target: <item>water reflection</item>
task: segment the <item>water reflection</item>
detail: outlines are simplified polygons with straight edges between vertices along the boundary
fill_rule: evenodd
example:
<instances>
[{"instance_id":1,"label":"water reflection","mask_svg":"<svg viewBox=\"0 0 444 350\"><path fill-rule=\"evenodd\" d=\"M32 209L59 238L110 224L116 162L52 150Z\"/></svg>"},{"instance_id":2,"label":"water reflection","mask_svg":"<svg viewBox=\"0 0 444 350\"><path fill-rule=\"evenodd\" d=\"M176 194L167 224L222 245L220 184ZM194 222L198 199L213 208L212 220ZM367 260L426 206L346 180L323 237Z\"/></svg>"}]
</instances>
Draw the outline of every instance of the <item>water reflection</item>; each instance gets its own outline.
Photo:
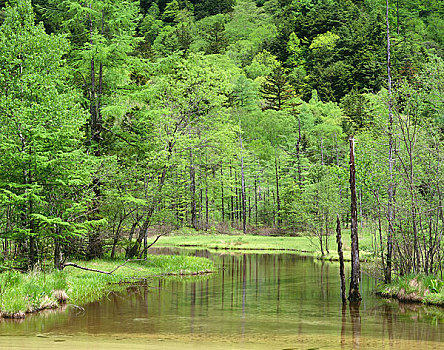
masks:
<instances>
[{"instance_id":1,"label":"water reflection","mask_svg":"<svg viewBox=\"0 0 444 350\"><path fill-rule=\"evenodd\" d=\"M371 294L375 281L363 276L362 294L363 302L359 305L342 305L338 265L289 254L270 254L258 255L238 254L212 255L206 251L189 251L184 254L210 257L218 263L221 272L213 276L186 278L159 279L151 283L151 287L142 286L128 287L126 294L111 293L105 300L87 305L83 314L72 310L52 318L32 317L20 324L3 322L0 326L2 334L32 334L42 333L80 335L124 335L128 337L183 337L187 339L251 343L258 344L279 344L286 348L330 347L347 349L354 348L377 348L386 347L394 349L414 344L426 347L429 341L436 344L443 341L444 328L441 322L444 313L430 307L402 305L377 298Z\"/></svg>"},{"instance_id":2,"label":"water reflection","mask_svg":"<svg viewBox=\"0 0 444 350\"><path fill-rule=\"evenodd\" d=\"M360 306L361 302L351 302L349 304L350 316L350 320L352 328L352 337L353 347L355 348L359 348L360 342L359 344L361 333L361 325Z\"/></svg>"},{"instance_id":3,"label":"water reflection","mask_svg":"<svg viewBox=\"0 0 444 350\"><path fill-rule=\"evenodd\" d=\"M341 348L344 348L346 343L346 320L347 322L346 316L347 304L345 303L342 304L341 317Z\"/></svg>"}]
</instances>

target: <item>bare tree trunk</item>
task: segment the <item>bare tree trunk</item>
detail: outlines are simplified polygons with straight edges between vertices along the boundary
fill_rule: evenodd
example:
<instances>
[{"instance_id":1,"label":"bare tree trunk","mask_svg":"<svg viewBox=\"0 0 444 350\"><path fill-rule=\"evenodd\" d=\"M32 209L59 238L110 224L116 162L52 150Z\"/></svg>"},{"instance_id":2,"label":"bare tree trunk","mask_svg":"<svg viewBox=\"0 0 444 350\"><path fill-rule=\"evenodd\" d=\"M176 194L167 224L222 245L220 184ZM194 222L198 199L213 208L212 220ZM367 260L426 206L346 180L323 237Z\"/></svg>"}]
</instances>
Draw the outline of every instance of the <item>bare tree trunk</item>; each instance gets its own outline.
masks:
<instances>
[{"instance_id":1,"label":"bare tree trunk","mask_svg":"<svg viewBox=\"0 0 444 350\"><path fill-rule=\"evenodd\" d=\"M320 230L319 234L319 238L321 254L323 256L325 255L323 247L323 227L322 224Z\"/></svg>"},{"instance_id":2,"label":"bare tree trunk","mask_svg":"<svg viewBox=\"0 0 444 350\"><path fill-rule=\"evenodd\" d=\"M320 140L321 142L320 146L321 154L321 165L324 165L324 160L323 145L323 137L321 136Z\"/></svg>"},{"instance_id":3,"label":"bare tree trunk","mask_svg":"<svg viewBox=\"0 0 444 350\"><path fill-rule=\"evenodd\" d=\"M197 230L198 229L197 218L196 196L195 171L193 161L193 154L191 148L190 151L190 181L191 203L191 224L193 228Z\"/></svg>"},{"instance_id":4,"label":"bare tree trunk","mask_svg":"<svg viewBox=\"0 0 444 350\"><path fill-rule=\"evenodd\" d=\"M231 190L230 191L231 194L230 199L230 204L231 206L230 211L231 223L233 226L235 217L234 208L234 198L233 193L232 186L230 186ZM230 183L232 180L232 168L230 164Z\"/></svg>"},{"instance_id":5,"label":"bare tree trunk","mask_svg":"<svg viewBox=\"0 0 444 350\"><path fill-rule=\"evenodd\" d=\"M54 237L54 268L58 270L62 270L63 268L62 257L60 239L61 231L60 227L56 226L56 233L57 237Z\"/></svg>"},{"instance_id":6,"label":"bare tree trunk","mask_svg":"<svg viewBox=\"0 0 444 350\"><path fill-rule=\"evenodd\" d=\"M151 223L152 217L157 207L161 202L162 198L161 195L166 178L167 173L169 166L165 165L159 177L159 182L157 187L155 196L152 201L151 206L148 208L145 219L139 232L136 242L131 246L131 241L126 253L127 258L132 258L140 253L139 252L142 242L146 237L149 227ZM169 153L171 154L173 147L173 143L169 143Z\"/></svg>"},{"instance_id":7,"label":"bare tree trunk","mask_svg":"<svg viewBox=\"0 0 444 350\"><path fill-rule=\"evenodd\" d=\"M251 224L251 214L252 210L251 203L251 193L248 197L248 222L250 226Z\"/></svg>"},{"instance_id":8,"label":"bare tree trunk","mask_svg":"<svg viewBox=\"0 0 444 350\"><path fill-rule=\"evenodd\" d=\"M257 179L255 176L254 183L254 191L255 209L255 225L257 229L258 221L258 204L257 187Z\"/></svg>"},{"instance_id":9,"label":"bare tree trunk","mask_svg":"<svg viewBox=\"0 0 444 350\"><path fill-rule=\"evenodd\" d=\"M362 229L363 227L363 218L362 201L362 188L360 188L359 191L359 202L360 218L360 225Z\"/></svg>"},{"instance_id":10,"label":"bare tree trunk","mask_svg":"<svg viewBox=\"0 0 444 350\"><path fill-rule=\"evenodd\" d=\"M301 124L299 116L298 119L298 138L296 151L297 156L298 168L298 181L299 187L301 190L302 186L302 181L301 162L300 156L301 138Z\"/></svg>"},{"instance_id":11,"label":"bare tree trunk","mask_svg":"<svg viewBox=\"0 0 444 350\"><path fill-rule=\"evenodd\" d=\"M280 215L281 205L279 187L279 174L278 157L275 149L275 168L276 188L276 218L277 218L276 222L276 226L278 229L281 225L281 220Z\"/></svg>"},{"instance_id":12,"label":"bare tree trunk","mask_svg":"<svg viewBox=\"0 0 444 350\"><path fill-rule=\"evenodd\" d=\"M95 140L97 143L97 148L96 155L99 156L101 152L99 145L101 140L102 123L101 106L102 102L103 86L103 64L104 63L100 62L99 69L99 83L97 95L96 110L96 121ZM102 10L101 23L101 34L104 35L104 10Z\"/></svg>"},{"instance_id":13,"label":"bare tree trunk","mask_svg":"<svg viewBox=\"0 0 444 350\"><path fill-rule=\"evenodd\" d=\"M241 180L242 200L242 229L244 234L246 234L246 201L245 180L244 167L243 148L242 137L240 133L239 135L240 144L241 158Z\"/></svg>"},{"instance_id":14,"label":"bare tree trunk","mask_svg":"<svg viewBox=\"0 0 444 350\"><path fill-rule=\"evenodd\" d=\"M338 251L340 266L341 291L341 296L343 304L347 303L346 302L346 284L345 280L344 263L341 234L341 226L339 214L337 216L337 222L336 233L337 231L336 239L338 247Z\"/></svg>"},{"instance_id":15,"label":"bare tree trunk","mask_svg":"<svg viewBox=\"0 0 444 350\"><path fill-rule=\"evenodd\" d=\"M389 5L388 0L386 0L386 22L387 44L387 66L388 88L388 95L389 99L388 103L389 113L389 123L388 127L389 145L389 152L388 156L389 166L389 174L390 178L388 188L388 204L387 211L388 225L387 248L387 262L385 272L385 282L390 284L391 280L392 259L393 241L394 232L393 231L393 224L394 212L393 214L394 196L393 171L393 152L394 148L393 133L393 124L392 101L391 65L390 54L390 38L389 15Z\"/></svg>"},{"instance_id":16,"label":"bare tree trunk","mask_svg":"<svg viewBox=\"0 0 444 350\"><path fill-rule=\"evenodd\" d=\"M354 139L351 135L350 140L350 179L351 201L351 258L352 268L350 284L349 297L349 302L359 302L361 299L359 288L360 280L360 272L359 249L358 236L357 213L357 198L356 193L355 170L354 145Z\"/></svg>"},{"instance_id":17,"label":"bare tree trunk","mask_svg":"<svg viewBox=\"0 0 444 350\"><path fill-rule=\"evenodd\" d=\"M338 169L340 167L339 158L339 151L338 147L336 131L334 135L335 142L336 156L336 161ZM342 203L342 188L341 184L339 183L339 202ZM339 182L341 181L340 176L338 173L338 178Z\"/></svg>"},{"instance_id":18,"label":"bare tree trunk","mask_svg":"<svg viewBox=\"0 0 444 350\"><path fill-rule=\"evenodd\" d=\"M203 225L203 190L204 189L200 188L200 196L199 207L198 224L198 228L201 229L202 229ZM199 178L201 179L201 175Z\"/></svg>"},{"instance_id":19,"label":"bare tree trunk","mask_svg":"<svg viewBox=\"0 0 444 350\"><path fill-rule=\"evenodd\" d=\"M240 217L240 203L239 198L241 195L241 194L237 185L237 172L235 168L234 172L235 178L235 213L236 225L240 224L239 223Z\"/></svg>"},{"instance_id":20,"label":"bare tree trunk","mask_svg":"<svg viewBox=\"0 0 444 350\"><path fill-rule=\"evenodd\" d=\"M206 182L205 195L205 214L206 216L205 231L207 231L209 226L209 203L208 190L208 186Z\"/></svg>"},{"instance_id":21,"label":"bare tree trunk","mask_svg":"<svg viewBox=\"0 0 444 350\"><path fill-rule=\"evenodd\" d=\"M376 195L376 196L378 203L378 226L380 243L381 255L381 261L384 272L385 275L386 267L384 253L384 249L382 233L381 214L381 208L379 198L379 189Z\"/></svg>"},{"instance_id":22,"label":"bare tree trunk","mask_svg":"<svg viewBox=\"0 0 444 350\"><path fill-rule=\"evenodd\" d=\"M224 195L224 188L223 171L223 162L221 162L221 206L222 218L222 222L226 221L225 220L225 212Z\"/></svg>"},{"instance_id":23,"label":"bare tree trunk","mask_svg":"<svg viewBox=\"0 0 444 350\"><path fill-rule=\"evenodd\" d=\"M325 227L325 246L327 254L329 254L328 241L329 236L328 223L328 215L327 217L324 213L323 215Z\"/></svg>"},{"instance_id":24,"label":"bare tree trunk","mask_svg":"<svg viewBox=\"0 0 444 350\"><path fill-rule=\"evenodd\" d=\"M119 216L119 222L117 227L114 233L113 243L112 248L111 255L111 259L114 259L115 255L115 252L118 241L120 237L121 226L127 215L126 216L124 212L123 216L121 213Z\"/></svg>"}]
</instances>

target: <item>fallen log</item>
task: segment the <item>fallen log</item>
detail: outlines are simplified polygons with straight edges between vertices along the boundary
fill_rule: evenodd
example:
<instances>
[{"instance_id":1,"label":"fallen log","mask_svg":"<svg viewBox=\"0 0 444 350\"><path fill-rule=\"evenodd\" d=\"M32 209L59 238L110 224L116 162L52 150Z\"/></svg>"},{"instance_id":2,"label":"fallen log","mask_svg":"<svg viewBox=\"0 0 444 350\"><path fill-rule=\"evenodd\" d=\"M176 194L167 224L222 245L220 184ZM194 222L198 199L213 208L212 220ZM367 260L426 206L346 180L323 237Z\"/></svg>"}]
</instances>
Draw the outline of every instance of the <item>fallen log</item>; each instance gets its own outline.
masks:
<instances>
[{"instance_id":1,"label":"fallen log","mask_svg":"<svg viewBox=\"0 0 444 350\"><path fill-rule=\"evenodd\" d=\"M70 262L68 262L64 264L62 269L64 269L66 267L73 267L78 268L83 270L88 271L105 274L110 275L114 273L115 271L124 266L129 262L140 261L144 261L147 259L127 259L124 263L118 266L112 270L110 271L104 271L96 269L94 269L78 265L78 264Z\"/></svg>"}]
</instances>

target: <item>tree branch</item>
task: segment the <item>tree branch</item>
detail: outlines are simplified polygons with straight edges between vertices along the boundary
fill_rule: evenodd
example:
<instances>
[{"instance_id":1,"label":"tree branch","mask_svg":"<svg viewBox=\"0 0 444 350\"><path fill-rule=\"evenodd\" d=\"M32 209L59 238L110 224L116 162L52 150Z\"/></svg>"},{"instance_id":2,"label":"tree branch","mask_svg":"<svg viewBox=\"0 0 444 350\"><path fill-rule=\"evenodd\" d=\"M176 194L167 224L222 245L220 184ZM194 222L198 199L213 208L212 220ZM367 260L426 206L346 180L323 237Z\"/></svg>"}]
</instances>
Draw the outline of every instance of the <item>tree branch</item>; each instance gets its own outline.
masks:
<instances>
[{"instance_id":1,"label":"tree branch","mask_svg":"<svg viewBox=\"0 0 444 350\"><path fill-rule=\"evenodd\" d=\"M145 261L148 259L127 259L125 262L119 265L112 270L110 271L104 271L90 268L78 265L78 264L70 262L66 263L63 264L63 268L62 269L69 266L88 271L105 274L110 275L120 268L125 266L126 264L130 262L141 261ZM141 254L142 254L155 244L159 239L161 237L165 235L166 235L166 233L162 233L162 234L157 235L156 239L141 252Z\"/></svg>"},{"instance_id":2,"label":"tree branch","mask_svg":"<svg viewBox=\"0 0 444 350\"><path fill-rule=\"evenodd\" d=\"M96 269L89 268L73 263L69 262L64 264L63 266L63 270L64 268L69 266L81 269L87 271L95 272L109 275L113 274L115 271L124 266L129 262L139 261L143 261L146 259L127 259L124 263L118 266L109 272Z\"/></svg>"}]
</instances>

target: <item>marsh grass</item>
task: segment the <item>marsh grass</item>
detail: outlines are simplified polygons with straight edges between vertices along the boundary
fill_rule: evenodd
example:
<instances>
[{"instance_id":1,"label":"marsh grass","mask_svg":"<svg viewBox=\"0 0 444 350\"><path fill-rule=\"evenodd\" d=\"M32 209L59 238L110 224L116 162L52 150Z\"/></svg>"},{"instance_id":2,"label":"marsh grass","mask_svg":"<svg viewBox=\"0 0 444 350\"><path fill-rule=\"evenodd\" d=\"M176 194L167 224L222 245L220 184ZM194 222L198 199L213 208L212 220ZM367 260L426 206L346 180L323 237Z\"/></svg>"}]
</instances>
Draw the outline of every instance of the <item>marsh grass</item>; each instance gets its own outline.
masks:
<instances>
[{"instance_id":1,"label":"marsh grass","mask_svg":"<svg viewBox=\"0 0 444 350\"><path fill-rule=\"evenodd\" d=\"M311 237L305 236L292 237L282 236L269 236L249 235L206 234L198 233L188 234L178 233L161 238L157 246L160 247L195 247L216 250L251 251L258 252L266 250L270 251L274 250L279 251L296 252L322 259L329 260L338 260L337 246L334 235L329 237L329 254L322 255L320 251L316 240ZM349 231L343 232L344 258L349 261L351 257ZM361 260L370 260L374 254L369 250L361 249L360 256ZM360 239L360 244L364 247L371 245L371 237L365 234Z\"/></svg>"},{"instance_id":2,"label":"marsh grass","mask_svg":"<svg viewBox=\"0 0 444 350\"><path fill-rule=\"evenodd\" d=\"M25 274L14 271L5 272L0 274L0 311L3 317L21 318L24 314L44 309L57 307L60 303L57 296L63 293L68 297L67 303L79 305L98 300L111 291L118 291L126 288L122 283L130 283L150 278L157 275L191 275L215 270L213 262L204 258L181 256L165 256L149 255L146 261L131 262L109 275L86 271L71 267L67 267L62 271L51 271L47 272L35 271ZM75 262L79 265L104 271L111 271L125 260L93 260L86 262Z\"/></svg>"},{"instance_id":3,"label":"marsh grass","mask_svg":"<svg viewBox=\"0 0 444 350\"><path fill-rule=\"evenodd\" d=\"M442 281L434 276L420 274L416 275L410 274L394 279L392 283L379 285L376 289L376 293L384 297L394 298L404 302L419 302L434 305L444 305L444 285Z\"/></svg>"}]
</instances>

